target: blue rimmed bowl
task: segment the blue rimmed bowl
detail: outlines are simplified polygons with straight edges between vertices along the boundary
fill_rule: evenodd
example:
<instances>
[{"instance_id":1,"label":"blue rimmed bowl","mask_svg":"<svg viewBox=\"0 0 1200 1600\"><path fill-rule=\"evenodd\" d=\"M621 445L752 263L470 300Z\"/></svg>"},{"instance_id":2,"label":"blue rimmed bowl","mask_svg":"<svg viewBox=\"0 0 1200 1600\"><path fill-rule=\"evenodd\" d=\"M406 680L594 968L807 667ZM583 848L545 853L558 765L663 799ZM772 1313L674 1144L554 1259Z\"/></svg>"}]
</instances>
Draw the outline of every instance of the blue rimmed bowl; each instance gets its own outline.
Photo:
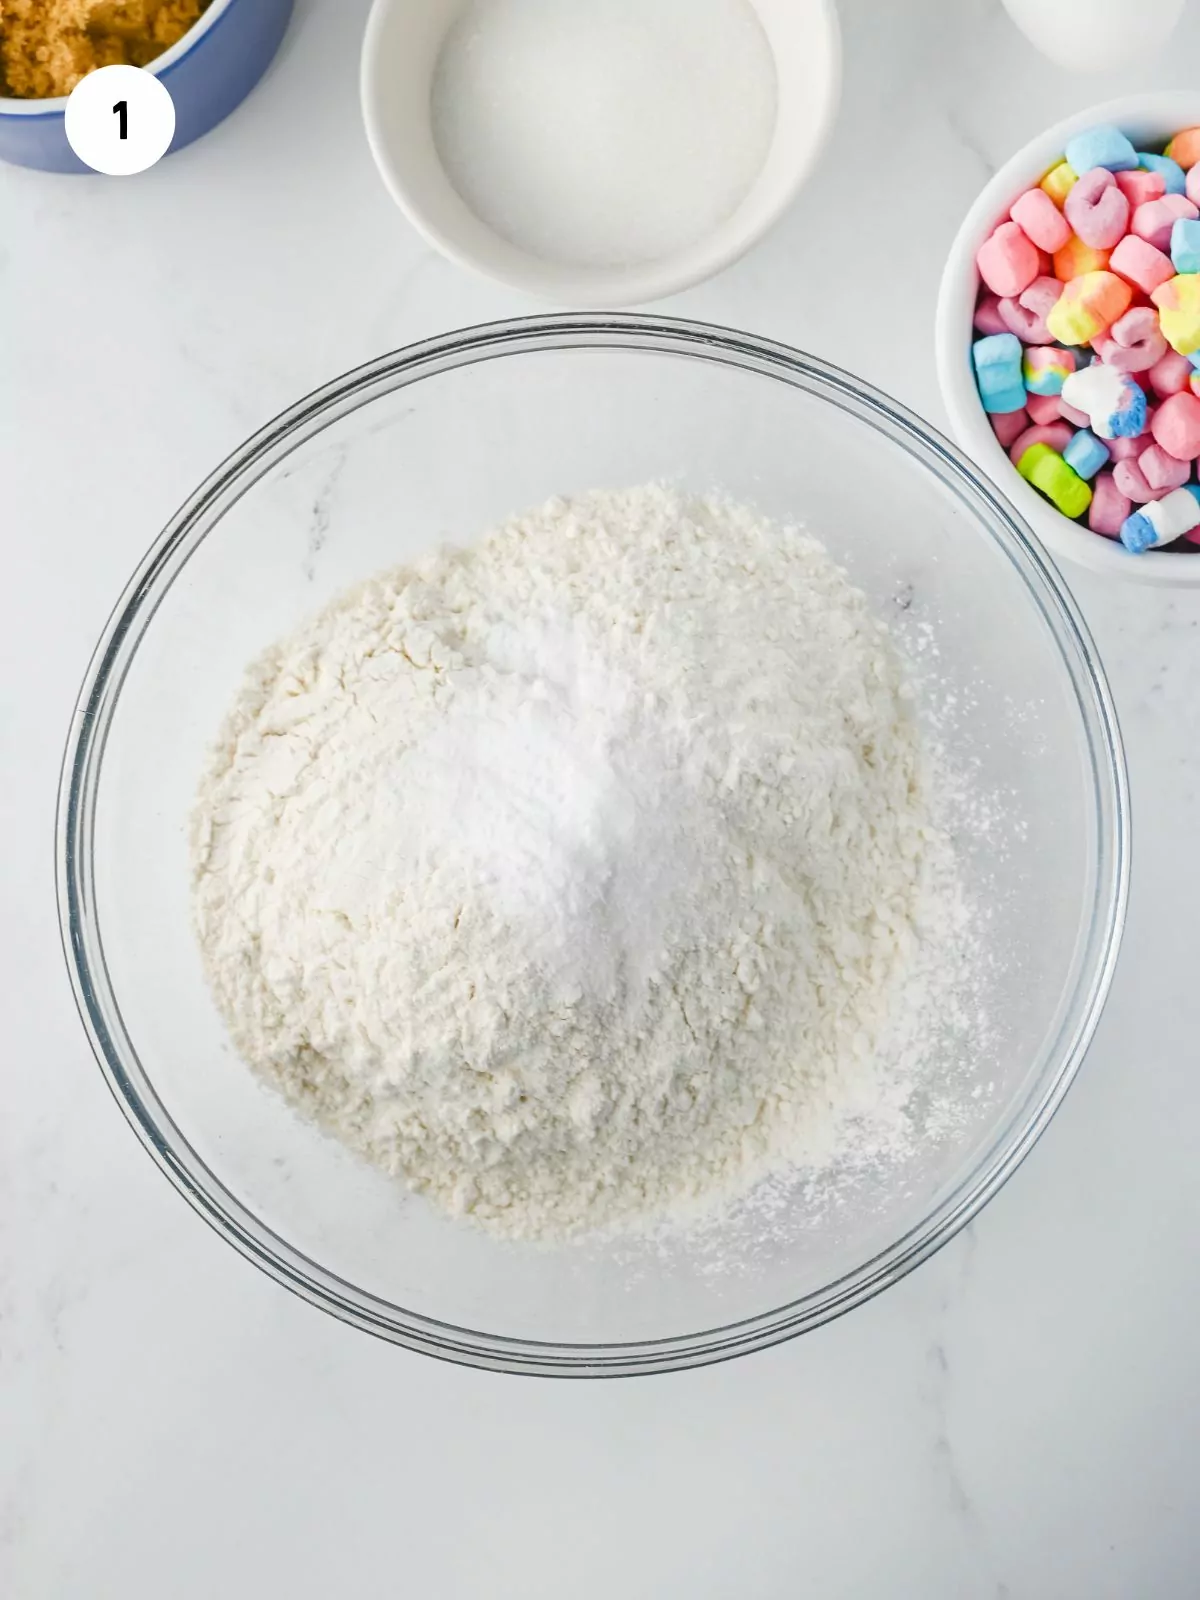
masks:
<instances>
[{"instance_id":1,"label":"blue rimmed bowl","mask_svg":"<svg viewBox=\"0 0 1200 1600\"><path fill-rule=\"evenodd\" d=\"M278 50L293 9L293 0L213 0L192 28L147 68L169 88L176 109L176 133L170 151L182 148L214 127L233 111L257 84ZM72 151L65 134L66 97L36 100L0 97L0 159L18 165L54 172L79 173L91 171Z\"/></svg>"}]
</instances>

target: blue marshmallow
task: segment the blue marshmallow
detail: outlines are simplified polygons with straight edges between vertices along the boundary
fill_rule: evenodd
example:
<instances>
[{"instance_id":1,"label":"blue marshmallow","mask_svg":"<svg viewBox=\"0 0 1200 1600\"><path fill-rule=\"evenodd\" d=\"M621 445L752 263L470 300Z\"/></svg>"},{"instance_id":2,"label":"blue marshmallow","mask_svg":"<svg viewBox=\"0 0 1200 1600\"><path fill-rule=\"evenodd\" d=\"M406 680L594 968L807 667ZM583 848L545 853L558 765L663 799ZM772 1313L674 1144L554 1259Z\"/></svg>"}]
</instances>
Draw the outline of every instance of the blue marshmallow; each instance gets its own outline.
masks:
<instances>
[{"instance_id":1,"label":"blue marshmallow","mask_svg":"<svg viewBox=\"0 0 1200 1600\"><path fill-rule=\"evenodd\" d=\"M1123 546L1133 554L1140 554L1153 547L1159 542L1158 535L1151 522L1145 514L1139 512L1131 515L1122 525L1120 532L1120 539Z\"/></svg>"},{"instance_id":2,"label":"blue marshmallow","mask_svg":"<svg viewBox=\"0 0 1200 1600\"><path fill-rule=\"evenodd\" d=\"M1072 170L1080 176L1094 168L1101 167L1113 172L1135 170L1139 164L1139 157L1131 142L1121 130L1111 125L1099 125L1077 135L1066 144L1065 157Z\"/></svg>"},{"instance_id":3,"label":"blue marshmallow","mask_svg":"<svg viewBox=\"0 0 1200 1600\"><path fill-rule=\"evenodd\" d=\"M1076 433L1063 451L1063 459L1083 480L1091 479L1110 459L1110 452L1107 446L1087 429L1082 429Z\"/></svg>"},{"instance_id":4,"label":"blue marshmallow","mask_svg":"<svg viewBox=\"0 0 1200 1600\"><path fill-rule=\"evenodd\" d=\"M984 336L972 345L972 358L979 392L984 410L990 414L1005 414L1022 409L1026 402L1026 391L1022 373L1022 345L1013 333Z\"/></svg>"},{"instance_id":5,"label":"blue marshmallow","mask_svg":"<svg viewBox=\"0 0 1200 1600\"><path fill-rule=\"evenodd\" d=\"M1195 493L1198 486L1186 485L1173 491L1159 500L1144 505L1121 525L1120 538L1123 545L1135 555L1151 548L1171 543L1200 525L1200 494Z\"/></svg>"},{"instance_id":6,"label":"blue marshmallow","mask_svg":"<svg viewBox=\"0 0 1200 1600\"><path fill-rule=\"evenodd\" d=\"M1190 353L1186 358L1193 368L1200 368L1200 350Z\"/></svg>"},{"instance_id":7,"label":"blue marshmallow","mask_svg":"<svg viewBox=\"0 0 1200 1600\"><path fill-rule=\"evenodd\" d=\"M1192 274L1200 272L1200 221L1179 217L1173 224L1170 241L1170 256L1178 274Z\"/></svg>"},{"instance_id":8,"label":"blue marshmallow","mask_svg":"<svg viewBox=\"0 0 1200 1600\"><path fill-rule=\"evenodd\" d=\"M1167 156L1144 152L1137 152L1139 164L1147 171L1158 174L1163 178L1167 194L1184 194L1186 190L1186 178L1183 168L1176 162Z\"/></svg>"}]
</instances>

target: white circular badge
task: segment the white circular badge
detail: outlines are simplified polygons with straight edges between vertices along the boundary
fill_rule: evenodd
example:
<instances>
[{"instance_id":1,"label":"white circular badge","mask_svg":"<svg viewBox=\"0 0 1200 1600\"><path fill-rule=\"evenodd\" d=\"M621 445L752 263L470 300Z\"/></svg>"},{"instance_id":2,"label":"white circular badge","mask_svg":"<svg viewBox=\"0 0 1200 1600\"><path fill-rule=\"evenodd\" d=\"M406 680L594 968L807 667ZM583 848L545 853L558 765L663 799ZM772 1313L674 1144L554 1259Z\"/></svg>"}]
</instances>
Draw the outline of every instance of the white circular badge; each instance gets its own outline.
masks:
<instances>
[{"instance_id":1,"label":"white circular badge","mask_svg":"<svg viewBox=\"0 0 1200 1600\"><path fill-rule=\"evenodd\" d=\"M77 157L94 170L109 175L132 175L155 165L168 150L175 132L175 109L169 90L155 75L135 66L113 65L97 69L81 79L69 97L65 111L65 134Z\"/></svg>"}]
</instances>

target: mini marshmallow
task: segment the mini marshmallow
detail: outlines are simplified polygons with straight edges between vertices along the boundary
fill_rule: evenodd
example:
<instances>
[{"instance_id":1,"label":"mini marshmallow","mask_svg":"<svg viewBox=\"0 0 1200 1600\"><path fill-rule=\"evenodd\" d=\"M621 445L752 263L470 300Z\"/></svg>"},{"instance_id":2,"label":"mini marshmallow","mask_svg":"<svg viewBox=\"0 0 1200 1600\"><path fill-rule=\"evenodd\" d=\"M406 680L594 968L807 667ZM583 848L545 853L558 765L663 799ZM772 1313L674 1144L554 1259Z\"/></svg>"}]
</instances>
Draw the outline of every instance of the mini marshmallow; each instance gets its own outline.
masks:
<instances>
[{"instance_id":1,"label":"mini marshmallow","mask_svg":"<svg viewBox=\"0 0 1200 1600\"><path fill-rule=\"evenodd\" d=\"M1183 168L1168 156L1138 151L1140 165L1149 172L1160 176L1165 184L1165 193L1184 194L1186 186L1186 176Z\"/></svg>"},{"instance_id":2,"label":"mini marshmallow","mask_svg":"<svg viewBox=\"0 0 1200 1600\"><path fill-rule=\"evenodd\" d=\"M1022 373L1026 389L1030 394L1041 396L1056 396L1061 394L1064 380L1076 370L1075 352L1052 346L1030 349L1025 352L1022 369Z\"/></svg>"},{"instance_id":3,"label":"mini marshmallow","mask_svg":"<svg viewBox=\"0 0 1200 1600\"><path fill-rule=\"evenodd\" d=\"M1038 442L1028 447L1017 463L1018 472L1056 506L1066 517L1075 518L1083 514L1091 503L1092 490L1065 461L1062 456L1048 445Z\"/></svg>"},{"instance_id":4,"label":"mini marshmallow","mask_svg":"<svg viewBox=\"0 0 1200 1600\"><path fill-rule=\"evenodd\" d=\"M1132 207L1160 197L1167 191L1164 177L1155 171L1121 171L1115 175L1116 183Z\"/></svg>"},{"instance_id":5,"label":"mini marshmallow","mask_svg":"<svg viewBox=\"0 0 1200 1600\"><path fill-rule=\"evenodd\" d=\"M1064 215L1076 235L1091 248L1111 250L1125 234L1130 216L1130 203L1116 184L1112 172L1102 167L1096 167L1082 174L1069 193L1064 204Z\"/></svg>"},{"instance_id":6,"label":"mini marshmallow","mask_svg":"<svg viewBox=\"0 0 1200 1600\"><path fill-rule=\"evenodd\" d=\"M1079 179L1076 171L1064 160L1051 169L1041 181L1039 186L1060 209L1069 191Z\"/></svg>"},{"instance_id":7,"label":"mini marshmallow","mask_svg":"<svg viewBox=\"0 0 1200 1600\"><path fill-rule=\"evenodd\" d=\"M1063 397L1069 405L1087 413L1092 431L1105 441L1121 437L1135 438L1142 432L1146 418L1146 401L1144 392L1133 378L1106 364L1098 363L1070 375L1064 382Z\"/></svg>"},{"instance_id":8,"label":"mini marshmallow","mask_svg":"<svg viewBox=\"0 0 1200 1600\"><path fill-rule=\"evenodd\" d=\"M1176 134L1167 145L1164 153L1167 158L1177 163L1185 172L1200 162L1200 128L1193 127Z\"/></svg>"},{"instance_id":9,"label":"mini marshmallow","mask_svg":"<svg viewBox=\"0 0 1200 1600\"><path fill-rule=\"evenodd\" d=\"M1073 234L1068 243L1053 255L1053 268L1055 277L1063 283L1069 282L1085 273L1105 270L1109 264L1110 252L1087 245Z\"/></svg>"},{"instance_id":10,"label":"mini marshmallow","mask_svg":"<svg viewBox=\"0 0 1200 1600\"><path fill-rule=\"evenodd\" d=\"M1170 241L1170 255L1177 274L1192 274L1200 272L1200 221L1180 218L1173 225ZM1200 166L1192 171L1200 172Z\"/></svg>"},{"instance_id":11,"label":"mini marshmallow","mask_svg":"<svg viewBox=\"0 0 1200 1600\"><path fill-rule=\"evenodd\" d=\"M1133 437L1117 437L1108 441L1110 452L1114 463L1126 460L1135 461L1146 447L1146 441L1144 433Z\"/></svg>"},{"instance_id":12,"label":"mini marshmallow","mask_svg":"<svg viewBox=\"0 0 1200 1600\"><path fill-rule=\"evenodd\" d=\"M1166 491L1156 490L1148 483L1137 459L1123 459L1116 462L1114 469L1114 482L1119 490L1135 504L1147 504L1161 497Z\"/></svg>"},{"instance_id":13,"label":"mini marshmallow","mask_svg":"<svg viewBox=\"0 0 1200 1600\"><path fill-rule=\"evenodd\" d=\"M1170 257L1136 235L1128 233L1111 252L1108 267L1147 296L1159 285L1175 275L1176 270Z\"/></svg>"},{"instance_id":14,"label":"mini marshmallow","mask_svg":"<svg viewBox=\"0 0 1200 1600\"><path fill-rule=\"evenodd\" d=\"M980 275L987 287L1001 297L1018 297L1039 274L1041 264L1038 249L1015 222L1009 221L1001 224L977 251L976 262Z\"/></svg>"},{"instance_id":15,"label":"mini marshmallow","mask_svg":"<svg viewBox=\"0 0 1200 1600\"><path fill-rule=\"evenodd\" d=\"M1088 526L1095 532L1111 538L1119 537L1121 525L1130 515L1133 509L1132 502L1118 490L1111 472L1102 472L1093 483L1093 498L1088 514Z\"/></svg>"},{"instance_id":16,"label":"mini marshmallow","mask_svg":"<svg viewBox=\"0 0 1200 1600\"><path fill-rule=\"evenodd\" d=\"M1047 327L1043 316L1023 305L1024 295L1020 300L1005 298L998 302L997 313L1005 331L1012 332L1025 345L1045 345L1054 343L1053 336ZM1053 279L1057 291L1053 303L1057 302L1058 292L1062 287Z\"/></svg>"},{"instance_id":17,"label":"mini marshmallow","mask_svg":"<svg viewBox=\"0 0 1200 1600\"><path fill-rule=\"evenodd\" d=\"M1076 433L1062 452L1064 460L1083 480L1091 479L1111 460L1109 448L1086 428Z\"/></svg>"},{"instance_id":18,"label":"mini marshmallow","mask_svg":"<svg viewBox=\"0 0 1200 1600\"><path fill-rule=\"evenodd\" d=\"M1123 371L1137 373L1149 370L1167 353L1167 342L1160 329L1158 315L1151 306L1137 306L1128 311L1112 325L1107 335L1099 336L1094 342L1094 348L1102 361Z\"/></svg>"},{"instance_id":19,"label":"mini marshmallow","mask_svg":"<svg viewBox=\"0 0 1200 1600\"><path fill-rule=\"evenodd\" d=\"M1169 251L1171 234L1175 222L1181 218L1195 219L1200 213L1196 206L1184 196L1167 194L1160 198L1137 206L1132 212L1130 224L1133 233L1163 252Z\"/></svg>"},{"instance_id":20,"label":"mini marshmallow","mask_svg":"<svg viewBox=\"0 0 1200 1600\"><path fill-rule=\"evenodd\" d=\"M1027 397L1026 410L1032 424L1042 426L1062 420L1061 403L1061 395L1045 395L1031 394Z\"/></svg>"},{"instance_id":21,"label":"mini marshmallow","mask_svg":"<svg viewBox=\"0 0 1200 1600\"><path fill-rule=\"evenodd\" d=\"M973 343L972 356L979 391L984 410L990 413L1004 413L1022 409L1025 403L1025 390L1021 372L1022 352L1019 340L1011 333L983 337Z\"/></svg>"},{"instance_id":22,"label":"mini marshmallow","mask_svg":"<svg viewBox=\"0 0 1200 1600\"><path fill-rule=\"evenodd\" d=\"M1105 332L1128 308L1133 295L1129 285L1115 274L1103 270L1084 274L1067 282L1061 297L1046 319L1047 326L1057 340L1066 345L1079 345L1089 342Z\"/></svg>"},{"instance_id":23,"label":"mini marshmallow","mask_svg":"<svg viewBox=\"0 0 1200 1600\"><path fill-rule=\"evenodd\" d=\"M1051 254L1066 244L1071 234L1071 227L1059 207L1041 187L1028 190L1010 208L1009 218L1021 227L1026 236L1040 249Z\"/></svg>"},{"instance_id":24,"label":"mini marshmallow","mask_svg":"<svg viewBox=\"0 0 1200 1600\"><path fill-rule=\"evenodd\" d=\"M1008 450L1014 442L1029 427L1029 414L1024 410L992 415L989 418L994 433L1002 448Z\"/></svg>"},{"instance_id":25,"label":"mini marshmallow","mask_svg":"<svg viewBox=\"0 0 1200 1600\"><path fill-rule=\"evenodd\" d=\"M1200 275L1187 274L1177 276L1156 288L1150 297L1159 310L1160 327L1168 342L1177 352L1185 356L1200 348Z\"/></svg>"},{"instance_id":26,"label":"mini marshmallow","mask_svg":"<svg viewBox=\"0 0 1200 1600\"><path fill-rule=\"evenodd\" d=\"M1185 195L1194 204L1200 206L1200 170L1193 166L1187 174L1185 181Z\"/></svg>"},{"instance_id":27,"label":"mini marshmallow","mask_svg":"<svg viewBox=\"0 0 1200 1600\"><path fill-rule=\"evenodd\" d=\"M1009 449L1010 458L1018 467L1023 456L1036 444L1044 445L1060 454L1067 448L1073 436L1071 428L1065 422L1056 422L1046 426L1028 428L1014 440Z\"/></svg>"},{"instance_id":28,"label":"mini marshmallow","mask_svg":"<svg viewBox=\"0 0 1200 1600\"><path fill-rule=\"evenodd\" d=\"M1082 174L1100 166L1112 172L1136 169L1139 163L1138 156L1131 142L1123 132L1115 126L1100 124L1077 135L1068 142L1065 151L1065 159L1075 173Z\"/></svg>"},{"instance_id":29,"label":"mini marshmallow","mask_svg":"<svg viewBox=\"0 0 1200 1600\"><path fill-rule=\"evenodd\" d=\"M1161 359L1147 372L1146 377L1154 391L1160 398L1166 398L1187 388L1192 369L1190 359L1180 355L1169 348Z\"/></svg>"},{"instance_id":30,"label":"mini marshmallow","mask_svg":"<svg viewBox=\"0 0 1200 1600\"><path fill-rule=\"evenodd\" d=\"M1131 515L1122 526L1120 536L1122 542L1133 554L1139 554L1150 548L1170 543L1200 526L1200 500L1185 487L1179 487L1154 504L1143 506L1141 510Z\"/></svg>"},{"instance_id":31,"label":"mini marshmallow","mask_svg":"<svg viewBox=\"0 0 1200 1600\"><path fill-rule=\"evenodd\" d=\"M1189 543L1200 544L1200 524L1194 529L1187 531L1183 536ZM1189 484L1184 487L1200 504L1200 484Z\"/></svg>"},{"instance_id":32,"label":"mini marshmallow","mask_svg":"<svg viewBox=\"0 0 1200 1600\"><path fill-rule=\"evenodd\" d=\"M973 325L976 331L984 335L999 334L1011 331L1000 312L1000 298L989 293L979 301L974 314Z\"/></svg>"},{"instance_id":33,"label":"mini marshmallow","mask_svg":"<svg viewBox=\"0 0 1200 1600\"><path fill-rule=\"evenodd\" d=\"M1200 402L1193 393L1185 391L1165 399L1154 414L1151 431L1155 442L1179 461L1189 462L1200 455Z\"/></svg>"},{"instance_id":34,"label":"mini marshmallow","mask_svg":"<svg viewBox=\"0 0 1200 1600\"><path fill-rule=\"evenodd\" d=\"M1169 454L1156 443L1148 446L1137 459L1139 467L1147 483L1154 489L1164 492L1181 486L1189 480L1192 463L1179 460Z\"/></svg>"}]
</instances>

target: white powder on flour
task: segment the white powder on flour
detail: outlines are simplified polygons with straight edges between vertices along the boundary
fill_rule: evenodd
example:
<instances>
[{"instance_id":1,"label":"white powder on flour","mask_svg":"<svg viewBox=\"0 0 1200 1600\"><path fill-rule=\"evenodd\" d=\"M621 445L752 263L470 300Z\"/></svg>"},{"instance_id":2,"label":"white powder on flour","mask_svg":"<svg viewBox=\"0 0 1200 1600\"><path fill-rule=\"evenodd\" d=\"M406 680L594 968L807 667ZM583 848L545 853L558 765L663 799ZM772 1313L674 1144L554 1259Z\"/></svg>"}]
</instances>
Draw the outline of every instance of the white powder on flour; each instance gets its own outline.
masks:
<instances>
[{"instance_id":1,"label":"white powder on flour","mask_svg":"<svg viewBox=\"0 0 1200 1600\"><path fill-rule=\"evenodd\" d=\"M676 1213L715 1195L738 1193L782 1163L818 1168L836 1159L850 1131L881 1148L903 1128L904 1105L939 1018L965 915L950 849L928 821L927 772L907 690L886 630L815 539L737 506L654 487L560 499L506 523L475 548L381 576L335 602L251 670L204 780L193 823L195 917L209 978L240 1053L300 1111L443 1206L506 1236L545 1237Z\"/></svg>"},{"instance_id":2,"label":"white powder on flour","mask_svg":"<svg viewBox=\"0 0 1200 1600\"><path fill-rule=\"evenodd\" d=\"M471 210L506 240L544 259L581 266L623 266L656 260L697 242L730 216L750 190L767 157L776 122L776 74L771 49L750 0L468 0L446 38L435 72L430 106L435 147L451 182Z\"/></svg>"}]
</instances>

